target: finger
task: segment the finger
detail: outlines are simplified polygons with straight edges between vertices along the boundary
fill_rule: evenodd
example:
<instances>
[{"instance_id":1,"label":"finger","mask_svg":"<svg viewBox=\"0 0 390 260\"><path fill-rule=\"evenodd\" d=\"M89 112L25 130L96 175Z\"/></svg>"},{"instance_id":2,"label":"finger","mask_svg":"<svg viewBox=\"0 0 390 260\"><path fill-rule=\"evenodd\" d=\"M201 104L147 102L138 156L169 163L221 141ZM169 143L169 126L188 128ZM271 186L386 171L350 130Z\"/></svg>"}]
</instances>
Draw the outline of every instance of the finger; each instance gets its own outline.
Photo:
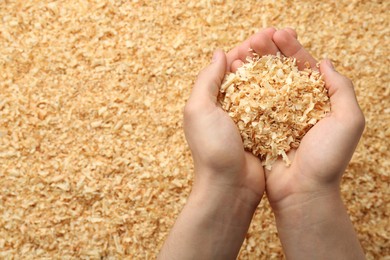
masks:
<instances>
[{"instance_id":1,"label":"finger","mask_svg":"<svg viewBox=\"0 0 390 260\"><path fill-rule=\"evenodd\" d=\"M277 29L273 28L268 28L258 33L257 33L251 37L250 44L251 49L256 53L261 56L270 54L275 55L279 50L275 43L273 41L273 36Z\"/></svg>"},{"instance_id":2,"label":"finger","mask_svg":"<svg viewBox=\"0 0 390 260\"><path fill-rule=\"evenodd\" d=\"M283 54L288 57L292 57L296 59L298 67L301 70L305 68L305 64L307 61L312 69L317 69L316 67L317 61L311 56L309 52L306 51L296 38L292 35L286 30L278 30L273 36L273 40L276 45Z\"/></svg>"},{"instance_id":3,"label":"finger","mask_svg":"<svg viewBox=\"0 0 390 260\"><path fill-rule=\"evenodd\" d=\"M231 67L231 72L235 73L239 67L240 67L244 64L243 63L242 61L238 59L238 60L233 61Z\"/></svg>"},{"instance_id":4,"label":"finger","mask_svg":"<svg viewBox=\"0 0 390 260\"><path fill-rule=\"evenodd\" d=\"M256 42L263 39L264 38L270 39L268 40L272 42L272 37L276 30L275 28L270 27L265 29L264 29L253 35L246 40L241 44L237 46L227 53L227 71L231 71L231 67L233 62L236 60L240 59L242 62L246 62L247 57L251 57L253 56L253 52L251 50L257 51L254 48L260 49L256 47ZM270 43L266 44L265 43L266 50L270 49ZM273 49L269 51L268 50L267 54L272 52L275 50ZM251 46L254 42L255 46ZM267 41L266 39L264 40Z\"/></svg>"},{"instance_id":5,"label":"finger","mask_svg":"<svg viewBox=\"0 0 390 260\"><path fill-rule=\"evenodd\" d=\"M352 125L355 127L363 129L364 127L364 117L362 112L358 104L354 90L352 82L347 78L336 71L333 66L330 60L323 60L320 65L320 72L324 75L325 85L327 89L331 104L331 114L335 116L340 119L343 123L347 123Z\"/></svg>"},{"instance_id":6,"label":"finger","mask_svg":"<svg viewBox=\"0 0 390 260\"><path fill-rule=\"evenodd\" d=\"M249 57L253 57L253 52L254 52L261 56L269 54L275 54L278 50L276 46L272 40L273 35L276 31L276 29L271 27L270 27L256 33L249 38L249 48L246 46L241 46L239 49L239 59L241 59L241 61L246 62L247 58Z\"/></svg>"},{"instance_id":7,"label":"finger","mask_svg":"<svg viewBox=\"0 0 390 260\"><path fill-rule=\"evenodd\" d=\"M285 30L296 39L298 38L296 31L292 28L288 27L284 28L284 30Z\"/></svg>"},{"instance_id":8,"label":"finger","mask_svg":"<svg viewBox=\"0 0 390 260\"><path fill-rule=\"evenodd\" d=\"M188 104L190 107L195 106L199 109L206 108L208 106L217 104L217 98L220 86L225 74L226 66L226 55L222 50L218 50L214 52L212 63L205 68L200 72L196 81L189 99Z\"/></svg>"},{"instance_id":9,"label":"finger","mask_svg":"<svg viewBox=\"0 0 390 260\"><path fill-rule=\"evenodd\" d=\"M232 63L236 60L241 59L240 56L242 54L242 50L244 49L249 50L250 48L250 39L248 39L244 41L244 42L237 46L227 53L226 58L227 56L227 65L226 69L227 71L231 71L231 67Z\"/></svg>"}]
</instances>

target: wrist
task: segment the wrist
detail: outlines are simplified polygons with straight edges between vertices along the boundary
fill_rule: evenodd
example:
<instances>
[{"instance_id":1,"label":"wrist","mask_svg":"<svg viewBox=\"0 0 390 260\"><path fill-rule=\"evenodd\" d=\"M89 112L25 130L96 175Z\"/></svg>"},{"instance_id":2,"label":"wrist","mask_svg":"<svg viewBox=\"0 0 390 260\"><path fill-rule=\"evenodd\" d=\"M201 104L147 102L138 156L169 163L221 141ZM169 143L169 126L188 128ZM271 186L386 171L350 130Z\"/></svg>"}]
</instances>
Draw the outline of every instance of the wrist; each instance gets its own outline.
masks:
<instances>
[{"instance_id":1,"label":"wrist","mask_svg":"<svg viewBox=\"0 0 390 260\"><path fill-rule=\"evenodd\" d=\"M314 192L301 193L297 194L293 194L285 198L277 204L273 204L272 206L278 228L297 230L299 228L305 229L316 225L320 222L332 217L341 212L346 212L338 189L333 190L321 190Z\"/></svg>"},{"instance_id":2,"label":"wrist","mask_svg":"<svg viewBox=\"0 0 390 260\"><path fill-rule=\"evenodd\" d=\"M270 173L267 182L267 195L271 206L275 214L282 215L286 211L299 208L305 205L309 206L310 202L317 200L341 200L340 189L340 181L336 179L332 181L321 181L314 177L308 177L308 174L302 174L294 169L292 168L284 175L275 176L274 173ZM274 188L276 185L277 189Z\"/></svg>"},{"instance_id":3,"label":"wrist","mask_svg":"<svg viewBox=\"0 0 390 260\"><path fill-rule=\"evenodd\" d=\"M159 256L160 259L172 259L174 255L178 259L235 259L237 256L250 224L255 208L248 205L235 198L235 193L226 191L226 194L217 188L196 187L195 184L193 189L184 208L180 214Z\"/></svg>"},{"instance_id":4,"label":"wrist","mask_svg":"<svg viewBox=\"0 0 390 260\"><path fill-rule=\"evenodd\" d=\"M233 187L228 184L203 183L207 180L201 180L196 179L193 186L191 193L188 199L188 204L199 209L201 209L213 214L221 221L225 224L230 224L230 219L235 219L237 224L241 221L245 221L251 218L254 213L261 198L242 187Z\"/></svg>"},{"instance_id":5,"label":"wrist","mask_svg":"<svg viewBox=\"0 0 390 260\"><path fill-rule=\"evenodd\" d=\"M301 194L289 198L290 206L286 207L282 207L274 210L278 233L287 258L292 259L364 259L364 254L358 240L346 209L342 201L339 191L337 190L327 193L319 192L316 194Z\"/></svg>"},{"instance_id":6,"label":"wrist","mask_svg":"<svg viewBox=\"0 0 390 260\"><path fill-rule=\"evenodd\" d=\"M190 198L203 203L207 203L211 206L217 207L222 205L226 205L233 209L237 208L239 212L245 211L253 214L261 200L261 199L264 194L264 185L259 184L260 188L258 187L256 181L253 182L257 189L248 186L245 172L232 172L231 170L224 172L220 171L216 172L211 170L202 170L201 172L196 171Z\"/></svg>"}]
</instances>

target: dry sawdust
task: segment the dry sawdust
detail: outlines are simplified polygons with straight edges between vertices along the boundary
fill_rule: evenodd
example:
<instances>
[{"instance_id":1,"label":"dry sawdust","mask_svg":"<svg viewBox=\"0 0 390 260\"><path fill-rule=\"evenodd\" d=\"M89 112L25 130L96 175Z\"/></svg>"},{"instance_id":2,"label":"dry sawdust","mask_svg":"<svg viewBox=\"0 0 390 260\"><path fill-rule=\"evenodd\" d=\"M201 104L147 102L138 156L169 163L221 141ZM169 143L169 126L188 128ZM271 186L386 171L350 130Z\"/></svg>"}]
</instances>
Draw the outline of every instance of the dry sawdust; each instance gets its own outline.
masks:
<instances>
[{"instance_id":1,"label":"dry sawdust","mask_svg":"<svg viewBox=\"0 0 390 260\"><path fill-rule=\"evenodd\" d=\"M324 81L319 72L308 67L303 70L299 70L295 59L286 57L277 52L277 56L269 55L260 57L256 54L234 72L226 75L220 89L219 101L222 107L230 116L238 127L243 143L244 148L260 158L266 169L270 170L274 161L281 156L288 167L291 163L286 153L290 150L298 148L302 138L316 123L330 112L330 104Z\"/></svg>"},{"instance_id":2,"label":"dry sawdust","mask_svg":"<svg viewBox=\"0 0 390 260\"><path fill-rule=\"evenodd\" d=\"M272 25L281 28L285 26L295 27L303 44L318 58L330 57L339 70L354 81L359 102L366 116L367 128L343 179L342 194L368 259L388 259L390 254L389 215L390 130L389 45L389 1L335 1L331 0L312 3L308 1L188 1L127 1L97 0L91 1L1 0L0 8L0 258L33 259L52 258L75 259L150 259L156 255L177 215L184 204L191 187L193 164L182 132L182 110L198 71L208 63L213 50L219 47L229 50L259 28ZM271 212L265 198L256 213L238 259L281 259L282 253Z\"/></svg>"}]
</instances>

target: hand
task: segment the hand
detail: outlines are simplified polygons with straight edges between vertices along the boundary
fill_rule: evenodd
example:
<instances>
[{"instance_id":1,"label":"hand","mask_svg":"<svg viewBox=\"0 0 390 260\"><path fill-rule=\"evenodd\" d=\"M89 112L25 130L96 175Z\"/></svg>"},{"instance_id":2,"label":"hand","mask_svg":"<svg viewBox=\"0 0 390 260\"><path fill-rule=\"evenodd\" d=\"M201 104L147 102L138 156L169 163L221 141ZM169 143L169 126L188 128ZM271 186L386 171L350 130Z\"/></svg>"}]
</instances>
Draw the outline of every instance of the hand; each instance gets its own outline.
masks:
<instances>
[{"instance_id":1,"label":"hand","mask_svg":"<svg viewBox=\"0 0 390 260\"><path fill-rule=\"evenodd\" d=\"M340 179L352 155L364 128L364 117L358 105L353 88L352 81L335 71L330 61L326 60L321 63L320 71L325 77L326 87L330 98L332 111L329 115L320 121L306 134L297 150L294 149L287 153L293 164L287 168L281 158L275 162L271 171L266 170L266 184L268 197L274 209L278 208L281 201L290 195L311 190L317 192L321 185L338 189ZM286 56L296 58L299 69L304 69L307 61L312 69L316 69L317 62L303 47L298 41L296 32L289 28L277 31L271 27L256 34L231 51L228 60L231 64L230 70L234 71L244 63L247 57L251 56L250 48L260 56L280 52ZM262 37L254 42L250 41L258 34L268 34L268 37Z\"/></svg>"},{"instance_id":2,"label":"hand","mask_svg":"<svg viewBox=\"0 0 390 260\"><path fill-rule=\"evenodd\" d=\"M193 156L196 171L194 190L199 186L209 186L196 184L206 182L233 188L245 191L244 197L249 199L251 204L256 207L260 200L264 191L264 171L257 158L250 153L243 150L242 141L237 128L230 118L217 103L217 96L221 82L226 72L233 72L246 61L247 57L252 55L252 50L260 55L275 54L280 51L273 41L273 37L276 30L271 27L258 32L230 51L226 56L220 51L215 53L212 64L203 70L199 75L190 98L185 108L184 119L185 134ZM285 29L292 35L296 37L295 31L291 29ZM210 179L214 181L205 181Z\"/></svg>"},{"instance_id":3,"label":"hand","mask_svg":"<svg viewBox=\"0 0 390 260\"><path fill-rule=\"evenodd\" d=\"M321 61L320 71L324 76L331 104L331 113L319 122L304 136L298 149L288 152L289 159L293 162L290 167L286 167L284 162L280 159L272 165L272 171L266 171L266 192L275 216L279 235L287 258L294 259L364 259L364 255L341 199L339 191L340 179L352 155L364 128L364 118L356 100L352 82L348 79L335 71L329 60ZM303 69L307 63L315 70L317 62L302 46L297 39L297 33L291 29L285 29L274 32L272 28L266 30L272 33L272 42L263 38L255 44L259 48L251 48L260 55L281 53L286 56L296 58L299 69ZM251 53L247 51L248 40L243 45L233 50L231 70L235 71L246 59Z\"/></svg>"},{"instance_id":4,"label":"hand","mask_svg":"<svg viewBox=\"0 0 390 260\"><path fill-rule=\"evenodd\" d=\"M364 117L357 102L352 82L347 78L337 72L329 60L323 60L320 65L320 72L325 76L325 83L331 103L331 113L316 124L303 138L298 149L289 151L288 155L293 164L287 168L282 160L278 160L273 166L271 171L266 171L267 195L274 210L283 209L284 200L288 200L289 196L298 194L302 195L307 194L311 197L313 193L326 192L338 192L341 177L351 158L364 128ZM278 49L286 56L297 58L302 69L305 62L309 62L312 68L316 69L317 62L302 46L296 39L296 34L291 34L291 31L281 30L274 34L273 40ZM286 205L291 206L291 201L287 201Z\"/></svg>"},{"instance_id":5,"label":"hand","mask_svg":"<svg viewBox=\"0 0 390 260\"><path fill-rule=\"evenodd\" d=\"M288 168L281 159L274 163L271 171L266 171L266 192L275 216L279 235L287 258L292 259L364 259L364 254L346 210L341 199L339 189L341 177L350 160L364 128L364 117L358 105L355 95L352 82L337 72L329 60L323 60L320 65L320 72L324 75L325 83L330 98L331 108L330 114L318 122L303 138L298 149L289 151L288 155L292 163ZM303 68L306 61L314 70L317 62L302 46L296 39L296 35L290 30L278 30L273 36L273 41L280 52L287 56L291 56L297 59L299 68Z\"/></svg>"},{"instance_id":6,"label":"hand","mask_svg":"<svg viewBox=\"0 0 390 260\"><path fill-rule=\"evenodd\" d=\"M233 67L238 66L238 62L232 63L238 59L242 52L247 53L249 48L256 49L258 42L271 43L274 29L268 29L253 36L235 49L226 56L222 51L215 51L211 64L204 69L199 75L184 111L184 131L193 156L195 168L195 179L192 191L188 199L159 255L159 259L194 259L235 259L247 232L254 212L264 193L264 172L259 159L248 152L244 151L242 140L235 124L226 112L222 110L217 101L220 86L226 71Z\"/></svg>"},{"instance_id":7,"label":"hand","mask_svg":"<svg viewBox=\"0 0 390 260\"><path fill-rule=\"evenodd\" d=\"M206 182L212 184L241 190L247 194L243 196L251 201L249 203L256 207L259 202L264 191L264 172L258 158L248 152L244 151L241 137L235 124L225 111L224 112L217 102L217 97L221 83L226 71L235 70L242 62L240 58L244 59L251 54L248 49L252 49L262 54L267 54L275 52L276 48L272 41L272 36L276 30L271 27L254 35L228 53L226 57L221 51L217 51L214 55L213 62L200 73L194 87L190 98L185 108L184 119L184 125L186 137L191 150L194 161L196 174L195 179L194 189L198 186L207 186ZM197 183L202 183L202 185L197 185Z\"/></svg>"}]
</instances>

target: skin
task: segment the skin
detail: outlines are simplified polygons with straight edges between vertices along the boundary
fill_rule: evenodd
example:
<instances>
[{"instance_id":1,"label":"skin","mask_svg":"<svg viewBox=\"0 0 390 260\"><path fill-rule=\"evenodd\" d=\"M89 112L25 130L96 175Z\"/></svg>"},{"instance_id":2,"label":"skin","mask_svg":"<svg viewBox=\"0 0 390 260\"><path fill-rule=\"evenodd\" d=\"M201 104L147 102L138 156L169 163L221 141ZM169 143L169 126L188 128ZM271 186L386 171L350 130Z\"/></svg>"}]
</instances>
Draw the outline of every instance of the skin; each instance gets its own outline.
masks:
<instances>
[{"instance_id":1,"label":"skin","mask_svg":"<svg viewBox=\"0 0 390 260\"><path fill-rule=\"evenodd\" d=\"M195 178L193 188L187 203L177 220L160 253L159 259L235 259L244 239L254 212L265 191L275 215L278 231L286 257L290 259L364 259L364 255L342 201L339 190L341 177L351 158L364 128L364 117L357 103L352 82L335 70L329 60L321 61L320 71L324 76L331 104L331 113L319 122L305 135L298 149L289 151L288 155L293 164L287 168L281 159L274 163L271 171L265 171L258 158L243 150L242 142L237 128L231 118L217 105L217 96L222 79L227 71L234 72L251 54L250 49L261 55L281 53L287 56L296 58L299 69L304 68L306 62L314 69L317 62L299 43L296 32L289 28L279 30L268 28L255 34L225 55L222 51L215 51L211 64L201 71L184 110L184 128L187 140L193 156L195 168Z\"/></svg>"}]
</instances>

